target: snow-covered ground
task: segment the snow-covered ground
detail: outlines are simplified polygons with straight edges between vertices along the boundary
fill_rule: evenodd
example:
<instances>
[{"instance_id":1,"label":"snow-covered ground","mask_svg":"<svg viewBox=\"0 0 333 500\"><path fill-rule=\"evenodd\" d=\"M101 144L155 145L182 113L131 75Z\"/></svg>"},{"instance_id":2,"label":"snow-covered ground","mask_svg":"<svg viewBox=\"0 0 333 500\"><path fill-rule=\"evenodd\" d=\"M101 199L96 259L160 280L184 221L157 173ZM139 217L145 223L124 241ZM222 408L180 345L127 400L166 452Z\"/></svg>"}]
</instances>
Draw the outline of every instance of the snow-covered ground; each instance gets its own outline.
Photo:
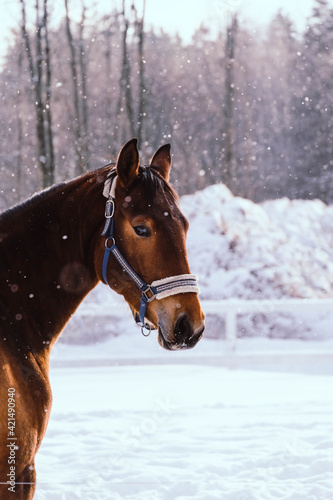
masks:
<instances>
[{"instance_id":1,"label":"snow-covered ground","mask_svg":"<svg viewBox=\"0 0 333 500\"><path fill-rule=\"evenodd\" d=\"M253 339L243 339L237 347L239 354L228 352L222 340L202 340L193 351L169 353L158 347L155 334L145 339L135 329L133 334L120 336L93 346L77 346L58 344L53 351L51 373L54 401L49 426L37 458L38 483L36 500L214 500L333 500L333 341L312 342ZM259 366L260 352L263 360L271 360L269 365ZM329 361L323 369L321 354ZM241 364L247 362L247 371Z\"/></svg>"},{"instance_id":2,"label":"snow-covered ground","mask_svg":"<svg viewBox=\"0 0 333 500\"><path fill-rule=\"evenodd\" d=\"M114 301L117 305L108 320L76 315L53 350L50 375L54 400L49 426L36 461L38 480L36 500L303 500L333 500L333 339L329 310L324 316L308 314L305 322L292 315L255 318L250 336L243 335L241 322L236 350L231 352L221 337L203 339L192 351L166 352L159 347L154 333L144 339L134 324L127 307L104 286L99 286L81 307L93 310L97 303L107 310ZM318 202L279 200L257 205L233 196L224 186L213 186L182 200L182 205L191 223L188 248L192 271L199 275L203 298L232 298L333 297L333 208Z\"/></svg>"}]
</instances>

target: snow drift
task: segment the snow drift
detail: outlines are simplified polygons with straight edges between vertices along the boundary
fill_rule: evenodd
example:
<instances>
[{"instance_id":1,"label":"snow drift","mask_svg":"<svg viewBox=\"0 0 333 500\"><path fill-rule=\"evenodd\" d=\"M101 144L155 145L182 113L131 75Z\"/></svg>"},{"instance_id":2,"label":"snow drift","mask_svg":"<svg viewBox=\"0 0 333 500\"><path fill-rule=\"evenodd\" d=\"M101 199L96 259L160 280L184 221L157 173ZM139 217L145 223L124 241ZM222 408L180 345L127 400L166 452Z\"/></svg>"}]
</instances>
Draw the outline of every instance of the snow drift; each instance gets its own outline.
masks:
<instances>
[{"instance_id":1,"label":"snow drift","mask_svg":"<svg viewBox=\"0 0 333 500\"><path fill-rule=\"evenodd\" d=\"M200 275L200 284L203 298L241 298L248 299L294 297L307 298L333 297L333 208L318 200L313 201L281 199L257 204L252 201L233 196L225 185L213 185L195 194L182 197L181 204L184 212L190 220L190 229L188 239L189 260L193 271Z\"/></svg>"}]
</instances>

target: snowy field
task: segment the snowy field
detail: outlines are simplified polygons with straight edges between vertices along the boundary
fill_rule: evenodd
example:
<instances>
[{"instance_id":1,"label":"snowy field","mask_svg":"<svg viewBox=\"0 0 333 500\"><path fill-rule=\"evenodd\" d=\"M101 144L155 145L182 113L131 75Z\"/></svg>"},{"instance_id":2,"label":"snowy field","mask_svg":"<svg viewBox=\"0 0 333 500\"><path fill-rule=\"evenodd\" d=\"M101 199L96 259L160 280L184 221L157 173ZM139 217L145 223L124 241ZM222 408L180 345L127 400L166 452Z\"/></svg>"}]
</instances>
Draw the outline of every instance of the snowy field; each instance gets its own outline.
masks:
<instances>
[{"instance_id":1,"label":"snowy field","mask_svg":"<svg viewBox=\"0 0 333 500\"><path fill-rule=\"evenodd\" d=\"M54 400L49 426L36 461L38 485L35 500L333 500L333 312L302 316L277 314L239 319L239 338L235 351L230 351L223 339L223 324L211 317L206 337L191 352L165 352L158 345L155 333L143 339L125 307L106 287L100 286L88 297L81 310L92 311L92 317L75 316L53 350L50 375ZM183 208L191 223L188 245L191 270L199 274L203 299L276 299L289 297L324 298L333 297L333 209L320 202L278 200L258 205L235 197L223 186L214 186L182 199ZM98 306L109 312L109 319L95 318L93 309ZM116 309L109 308L116 301Z\"/></svg>"},{"instance_id":2,"label":"snowy field","mask_svg":"<svg viewBox=\"0 0 333 500\"><path fill-rule=\"evenodd\" d=\"M49 427L36 461L38 477L36 500L188 500L333 500L333 374L331 369L324 375L320 361L320 353L330 357L333 366L333 342L306 343L290 340L289 357L284 363L287 341L271 340L267 342L251 339L240 343L240 355L228 353L222 341L204 340L194 350L181 353L169 353L159 349L155 336L144 339L136 329L134 335L119 337L95 346L56 346L51 371L54 400ZM245 371L241 365L246 353L261 352L266 357L279 360L275 371L262 370L257 362ZM294 373L290 372L290 360L303 359ZM307 375L308 355L311 356L312 373ZM108 359L110 366L97 366L104 360ZM229 358L230 368L224 366Z\"/></svg>"}]
</instances>

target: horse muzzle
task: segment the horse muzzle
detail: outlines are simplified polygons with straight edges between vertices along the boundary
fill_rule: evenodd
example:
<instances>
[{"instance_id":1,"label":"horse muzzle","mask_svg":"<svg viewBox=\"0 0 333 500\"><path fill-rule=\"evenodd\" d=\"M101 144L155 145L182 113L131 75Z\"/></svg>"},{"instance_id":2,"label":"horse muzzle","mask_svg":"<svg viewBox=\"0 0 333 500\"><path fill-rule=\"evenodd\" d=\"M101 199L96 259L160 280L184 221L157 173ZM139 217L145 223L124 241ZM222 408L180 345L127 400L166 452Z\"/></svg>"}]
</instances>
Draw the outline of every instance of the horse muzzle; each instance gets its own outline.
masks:
<instances>
[{"instance_id":1,"label":"horse muzzle","mask_svg":"<svg viewBox=\"0 0 333 500\"><path fill-rule=\"evenodd\" d=\"M205 326L203 320L196 325L193 324L187 314L182 313L177 319L173 330L170 335L165 327L164 329L162 324L159 324L158 333L158 340L160 345L167 350L181 350L193 348L198 342L202 338Z\"/></svg>"}]
</instances>

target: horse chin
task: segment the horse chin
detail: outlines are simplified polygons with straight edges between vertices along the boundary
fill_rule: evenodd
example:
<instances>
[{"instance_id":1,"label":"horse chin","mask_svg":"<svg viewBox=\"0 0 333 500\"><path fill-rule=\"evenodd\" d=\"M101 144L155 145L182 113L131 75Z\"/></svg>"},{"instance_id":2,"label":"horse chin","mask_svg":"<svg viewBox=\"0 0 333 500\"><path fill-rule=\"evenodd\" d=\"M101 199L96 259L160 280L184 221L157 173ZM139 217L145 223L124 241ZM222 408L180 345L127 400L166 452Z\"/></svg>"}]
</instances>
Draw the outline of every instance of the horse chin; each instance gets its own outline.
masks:
<instances>
[{"instance_id":1,"label":"horse chin","mask_svg":"<svg viewBox=\"0 0 333 500\"><path fill-rule=\"evenodd\" d=\"M191 343L185 343L187 342L179 343L175 342L175 340L169 340L166 330L160 323L157 325L145 317L145 322L151 330L158 330L158 341L161 347L168 351L172 351L187 350L193 348L196 344L198 339ZM132 314L135 321L137 323L140 321L139 314L135 309L131 307Z\"/></svg>"},{"instance_id":2,"label":"horse chin","mask_svg":"<svg viewBox=\"0 0 333 500\"><path fill-rule=\"evenodd\" d=\"M173 350L179 350L179 348L176 344L170 343L172 342L167 341L160 326L159 325L158 332L158 341L161 347L165 349L170 351Z\"/></svg>"},{"instance_id":3,"label":"horse chin","mask_svg":"<svg viewBox=\"0 0 333 500\"><path fill-rule=\"evenodd\" d=\"M187 350L192 348L196 344L190 345L186 344L185 342L180 344L181 343L177 343L174 341L169 341L167 336L165 332L159 324L158 331L158 341L161 347L167 350L172 351Z\"/></svg>"}]
</instances>

